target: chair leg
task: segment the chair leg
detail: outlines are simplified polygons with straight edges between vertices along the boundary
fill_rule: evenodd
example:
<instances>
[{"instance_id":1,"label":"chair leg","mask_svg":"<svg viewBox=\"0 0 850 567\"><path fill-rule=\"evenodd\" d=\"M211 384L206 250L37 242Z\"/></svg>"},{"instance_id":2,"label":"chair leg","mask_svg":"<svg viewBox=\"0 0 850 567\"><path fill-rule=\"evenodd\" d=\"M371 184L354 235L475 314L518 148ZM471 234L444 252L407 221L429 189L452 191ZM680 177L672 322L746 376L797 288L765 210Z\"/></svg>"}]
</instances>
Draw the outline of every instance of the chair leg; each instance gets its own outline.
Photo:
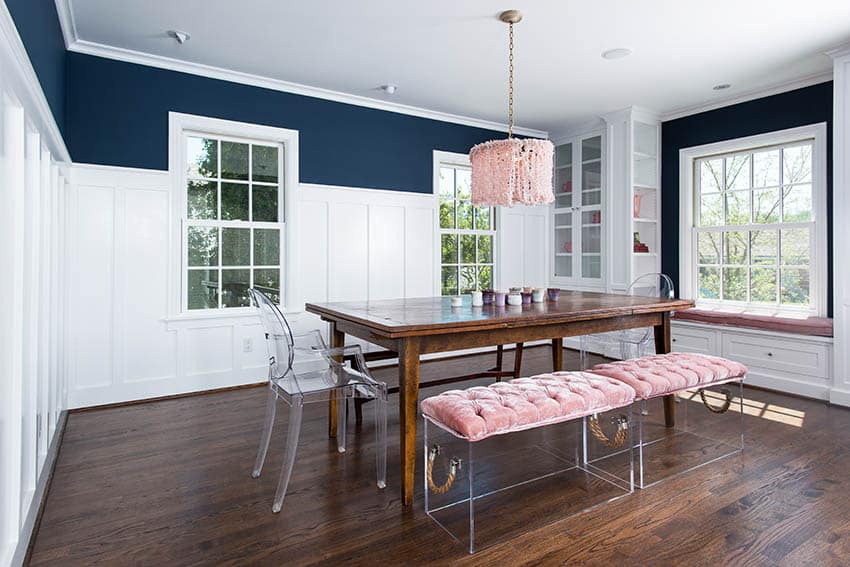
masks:
<instances>
[{"instance_id":1,"label":"chair leg","mask_svg":"<svg viewBox=\"0 0 850 567\"><path fill-rule=\"evenodd\" d=\"M580 336L580 371L588 370L589 366L588 344L588 340L586 336Z\"/></svg>"},{"instance_id":2,"label":"chair leg","mask_svg":"<svg viewBox=\"0 0 850 567\"><path fill-rule=\"evenodd\" d=\"M498 345L496 352L496 365L495 369L497 372L501 372L503 367L503 356L504 350L503 345ZM497 376L495 381L499 382L502 380L501 376Z\"/></svg>"},{"instance_id":3,"label":"chair leg","mask_svg":"<svg viewBox=\"0 0 850 567\"><path fill-rule=\"evenodd\" d=\"M376 393L375 415L376 445L377 485L380 490L386 487L387 434L387 404L388 406L387 394L385 385L381 385Z\"/></svg>"},{"instance_id":4,"label":"chair leg","mask_svg":"<svg viewBox=\"0 0 850 567\"><path fill-rule=\"evenodd\" d=\"M286 443L286 447L280 477L277 488L272 509L274 513L280 512L290 479L295 459L300 434L301 422L303 407L303 398L300 396L295 396L290 407L289 424Z\"/></svg>"},{"instance_id":5,"label":"chair leg","mask_svg":"<svg viewBox=\"0 0 850 567\"><path fill-rule=\"evenodd\" d=\"M520 378L521 376L522 359L523 355L524 343L516 343L515 355L513 375L514 378Z\"/></svg>"},{"instance_id":6,"label":"chair leg","mask_svg":"<svg viewBox=\"0 0 850 567\"><path fill-rule=\"evenodd\" d=\"M270 382L267 398L264 427L261 436L258 452L252 474L252 478L258 478L261 473L267 453L276 414L277 396Z\"/></svg>"},{"instance_id":7,"label":"chair leg","mask_svg":"<svg viewBox=\"0 0 850 567\"><path fill-rule=\"evenodd\" d=\"M354 398L354 404L355 416L356 424L361 424L363 415L363 405L369 400L366 398Z\"/></svg>"},{"instance_id":8,"label":"chair leg","mask_svg":"<svg viewBox=\"0 0 850 567\"><path fill-rule=\"evenodd\" d=\"M338 411L337 422L337 436L338 452L344 453L346 449L347 415L347 388L338 388L335 393L338 401L337 404Z\"/></svg>"}]
</instances>

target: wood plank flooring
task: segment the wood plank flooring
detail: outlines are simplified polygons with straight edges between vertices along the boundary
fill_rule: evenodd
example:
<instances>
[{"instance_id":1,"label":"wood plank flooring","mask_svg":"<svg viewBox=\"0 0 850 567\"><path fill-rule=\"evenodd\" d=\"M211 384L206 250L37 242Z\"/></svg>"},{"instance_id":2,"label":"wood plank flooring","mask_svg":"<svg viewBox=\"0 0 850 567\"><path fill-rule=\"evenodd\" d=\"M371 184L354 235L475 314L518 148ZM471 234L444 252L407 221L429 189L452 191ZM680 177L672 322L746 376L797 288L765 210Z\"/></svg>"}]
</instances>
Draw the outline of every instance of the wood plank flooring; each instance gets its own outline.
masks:
<instances>
[{"instance_id":1,"label":"wood plank flooring","mask_svg":"<svg viewBox=\"0 0 850 567\"><path fill-rule=\"evenodd\" d=\"M847 565L850 559L850 411L818 402L746 388L755 415L745 415L746 449L743 455L731 457L469 556L423 513L421 463L417 463L416 505L406 511L400 504L397 401L391 398L389 421L388 488L379 492L374 481L374 435L371 404L365 405L363 425L356 427L350 415L349 451L341 456L326 435L326 409L322 403L306 406L298 456L283 511L277 516L270 510L280 465L286 425L286 410L280 412L264 474L257 481L249 477L262 424L265 389L255 388L71 414L30 559L31 565L197 565L428 564L537 565L581 564L676 565ZM493 356L475 356L423 364L422 381L491 366ZM548 371L549 348L526 349L523 374ZM375 371L377 378L394 383L394 367ZM567 350L566 367L575 367L576 355ZM424 397L452 386L423 390Z\"/></svg>"}]
</instances>

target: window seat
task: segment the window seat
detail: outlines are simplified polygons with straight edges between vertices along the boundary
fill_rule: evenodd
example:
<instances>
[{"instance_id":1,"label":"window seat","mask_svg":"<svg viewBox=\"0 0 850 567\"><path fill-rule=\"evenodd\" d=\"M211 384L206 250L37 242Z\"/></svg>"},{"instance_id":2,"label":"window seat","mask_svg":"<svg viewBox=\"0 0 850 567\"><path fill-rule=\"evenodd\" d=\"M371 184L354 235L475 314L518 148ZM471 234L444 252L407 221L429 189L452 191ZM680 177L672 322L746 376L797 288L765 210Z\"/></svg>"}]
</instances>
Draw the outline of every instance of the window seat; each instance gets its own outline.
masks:
<instances>
[{"instance_id":1,"label":"window seat","mask_svg":"<svg viewBox=\"0 0 850 567\"><path fill-rule=\"evenodd\" d=\"M833 319L824 317L805 317L795 318L787 316L778 316L762 315L743 312L735 312L694 308L676 312L673 316L675 320L696 322L790 333L809 336L833 337Z\"/></svg>"}]
</instances>

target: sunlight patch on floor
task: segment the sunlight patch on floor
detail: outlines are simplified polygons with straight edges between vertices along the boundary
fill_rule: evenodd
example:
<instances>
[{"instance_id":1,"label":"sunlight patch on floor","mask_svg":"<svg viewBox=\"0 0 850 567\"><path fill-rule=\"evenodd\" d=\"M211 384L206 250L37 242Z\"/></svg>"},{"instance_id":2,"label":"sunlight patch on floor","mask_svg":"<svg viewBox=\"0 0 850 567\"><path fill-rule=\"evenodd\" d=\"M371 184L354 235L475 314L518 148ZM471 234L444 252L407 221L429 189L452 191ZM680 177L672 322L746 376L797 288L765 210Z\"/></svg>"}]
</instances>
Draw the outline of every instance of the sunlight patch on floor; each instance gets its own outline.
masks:
<instances>
[{"instance_id":1,"label":"sunlight patch on floor","mask_svg":"<svg viewBox=\"0 0 850 567\"><path fill-rule=\"evenodd\" d=\"M756 417L796 427L803 427L806 412L773 404L744 398L743 411L744 415ZM686 401L703 404L698 391L688 391L677 394L679 398ZM719 392L709 390L705 390L705 396L711 403L719 405L725 401L725 396ZM729 411L740 412L740 397L733 397Z\"/></svg>"}]
</instances>

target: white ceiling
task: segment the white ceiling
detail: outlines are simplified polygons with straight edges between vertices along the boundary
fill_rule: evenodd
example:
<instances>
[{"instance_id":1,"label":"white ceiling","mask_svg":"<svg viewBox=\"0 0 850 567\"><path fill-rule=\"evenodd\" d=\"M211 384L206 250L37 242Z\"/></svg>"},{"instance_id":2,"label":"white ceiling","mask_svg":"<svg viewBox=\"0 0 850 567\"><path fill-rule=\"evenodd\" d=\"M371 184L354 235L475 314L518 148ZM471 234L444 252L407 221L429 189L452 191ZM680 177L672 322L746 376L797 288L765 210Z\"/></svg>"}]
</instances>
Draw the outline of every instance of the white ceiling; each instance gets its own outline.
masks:
<instances>
[{"instance_id":1,"label":"white ceiling","mask_svg":"<svg viewBox=\"0 0 850 567\"><path fill-rule=\"evenodd\" d=\"M502 9L519 8L526 17L516 28L516 113L518 125L553 132L633 104L664 114L829 72L832 62L823 52L850 39L850 0L718 0L708 1L680 0L504 0L502 4L488 0L145 0L59 0L68 3L80 44L100 44L449 113L506 123L507 27L495 18ZM629 58L611 61L600 58L601 51L622 46L635 50ZM174 28L191 33L191 40L181 47L164 33ZM400 87L392 98L375 87L392 82ZM718 93L711 88L718 83L732 83L732 88Z\"/></svg>"}]
</instances>

